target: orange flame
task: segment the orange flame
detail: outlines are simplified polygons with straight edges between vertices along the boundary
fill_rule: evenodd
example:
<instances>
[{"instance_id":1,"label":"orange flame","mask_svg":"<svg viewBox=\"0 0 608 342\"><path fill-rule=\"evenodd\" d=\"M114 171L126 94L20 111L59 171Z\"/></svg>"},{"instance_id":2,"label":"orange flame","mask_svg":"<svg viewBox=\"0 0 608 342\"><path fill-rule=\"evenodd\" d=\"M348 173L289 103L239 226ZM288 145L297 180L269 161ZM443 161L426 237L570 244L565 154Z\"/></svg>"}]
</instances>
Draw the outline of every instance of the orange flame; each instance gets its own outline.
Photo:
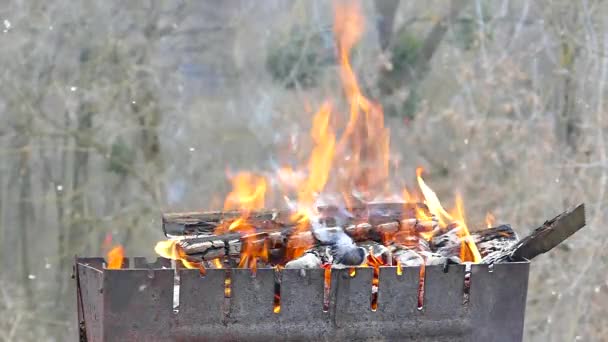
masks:
<instances>
[{"instance_id":1,"label":"orange flame","mask_svg":"<svg viewBox=\"0 0 608 342\"><path fill-rule=\"evenodd\" d=\"M264 177L259 176L246 172L240 172L231 179L233 188L232 192L229 193L224 204L224 210L236 209L242 212L245 217L253 210L262 209L265 203L266 181Z\"/></svg>"},{"instance_id":2,"label":"orange flame","mask_svg":"<svg viewBox=\"0 0 608 342\"><path fill-rule=\"evenodd\" d=\"M373 267L373 273L372 286L379 287L379 267L385 265L384 261L380 258L374 255L374 254L370 248L369 254L367 258L367 264ZM376 311L378 306L377 301L377 292L372 295L371 310ZM400 267L397 270L398 273L400 271Z\"/></svg>"},{"instance_id":3,"label":"orange flame","mask_svg":"<svg viewBox=\"0 0 608 342\"><path fill-rule=\"evenodd\" d=\"M340 140L337 149L341 154L349 152L348 158L342 155L344 165L340 165L346 170L343 181L345 189L343 193L349 194L353 188L363 193L373 190L380 190L388 178L389 168L389 132L384 126L384 116L381 106L370 101L362 93L351 64L349 56L352 48L361 37L364 27L364 22L359 1L345 3L341 2L336 3L334 21L335 21L334 32L338 48L338 58L340 66L340 74L344 90L350 106L348 123ZM348 202L348 195L344 198Z\"/></svg>"},{"instance_id":4,"label":"orange flame","mask_svg":"<svg viewBox=\"0 0 608 342\"><path fill-rule=\"evenodd\" d=\"M119 245L114 247L107 253L107 264L106 268L109 269L121 269L124 257L124 251L123 246Z\"/></svg>"},{"instance_id":5,"label":"orange flame","mask_svg":"<svg viewBox=\"0 0 608 342\"><path fill-rule=\"evenodd\" d=\"M298 201L299 207L305 210L310 210L314 204L315 196L324 188L329 176L334 155L335 140L335 136L329 125L331 110L331 106L327 101L321 107L314 117L311 132L311 136L315 145L312 151L308 164L309 175L300 188L298 192Z\"/></svg>"},{"instance_id":6,"label":"orange flame","mask_svg":"<svg viewBox=\"0 0 608 342\"><path fill-rule=\"evenodd\" d=\"M466 224L464 212L462 197L457 193L456 200L456 207L450 215L442 206L435 192L426 184L422 178L423 169L419 167L416 171L418 183L430 212L438 218L441 226L445 227L450 223L458 223L460 228L459 232L459 236L462 242L460 257L463 262L473 262L477 263L481 262L481 256L478 249L470 235L469 230ZM422 236L426 238L423 233Z\"/></svg>"},{"instance_id":7,"label":"orange flame","mask_svg":"<svg viewBox=\"0 0 608 342\"><path fill-rule=\"evenodd\" d=\"M461 196L457 193L456 200L456 208L453 214L454 218L453 221L459 224L460 228L458 234L462 242L461 246L460 257L463 262L472 262L477 263L481 262L481 256L479 251L476 245L471 236L468 228L465 221L465 217L463 203Z\"/></svg>"},{"instance_id":8,"label":"orange flame","mask_svg":"<svg viewBox=\"0 0 608 342\"><path fill-rule=\"evenodd\" d=\"M348 209L354 206L353 193L361 194L365 201L372 195L382 195L388 185L389 171L389 131L384 125L384 116L381 106L365 97L359 84L350 59L351 50L362 37L365 19L362 14L360 3L355 0L335 2L334 33L337 45L340 81L349 106L346 125L340 128L342 135L337 137L334 125L339 117L329 101L324 101L314 116L310 135L314 145L306 165L306 172L285 167L280 169L277 174L282 190L296 191L298 208L290 218L296 226L296 233L308 231L316 209L314 205L316 198L329 184L343 194ZM240 172L231 178L232 190L225 199L224 210L240 210L240 216L231 222L219 225L214 233L221 234L231 231L246 234L242 239L242 248L239 266L256 269L258 260L269 261L268 240L262 239L249 219L251 211L264 208L267 185L266 178L246 172ZM436 223L423 225L418 221L438 220L439 226L445 228L451 223L458 223L460 227L459 236L462 242L461 251L461 261L478 262L482 259L466 225L461 197L457 198L455 211L451 214L443 208L436 194L422 179L423 169L419 167L416 171L418 185L421 191L413 194L404 188L403 197L406 203L419 202L420 197L429 209L416 208L416 228L402 223L402 228L408 226L399 232L401 241L418 242L420 237L430 241L436 232ZM176 242L160 241L154 249L162 256L182 261L186 267L202 269L202 264L190 262ZM307 240L296 242L294 233L286 245L286 259L290 260L299 257L308 249ZM382 261L371 254L367 263L377 269ZM383 235L383 240L387 243L397 237ZM332 170L336 170L337 178L329 182ZM219 260L213 260L214 266L218 266ZM398 263L398 274L403 271Z\"/></svg>"},{"instance_id":9,"label":"orange flame","mask_svg":"<svg viewBox=\"0 0 608 342\"><path fill-rule=\"evenodd\" d=\"M257 264L258 260L262 260L264 262L268 262L269 258L269 243L264 234L252 234L242 238L242 245L241 258L238 265L239 268L248 268L252 269L254 273L257 271Z\"/></svg>"}]
</instances>

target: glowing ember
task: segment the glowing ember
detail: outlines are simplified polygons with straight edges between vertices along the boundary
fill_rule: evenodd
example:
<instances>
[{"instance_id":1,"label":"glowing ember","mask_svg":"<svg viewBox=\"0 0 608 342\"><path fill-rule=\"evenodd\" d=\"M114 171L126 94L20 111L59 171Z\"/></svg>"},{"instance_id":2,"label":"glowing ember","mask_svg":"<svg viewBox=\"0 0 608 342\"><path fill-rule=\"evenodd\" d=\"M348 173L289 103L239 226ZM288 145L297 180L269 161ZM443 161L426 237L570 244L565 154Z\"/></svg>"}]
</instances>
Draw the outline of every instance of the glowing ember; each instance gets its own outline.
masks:
<instances>
[{"instance_id":1,"label":"glowing ember","mask_svg":"<svg viewBox=\"0 0 608 342\"><path fill-rule=\"evenodd\" d=\"M384 261L380 258L375 256L373 252L370 250L367 260L367 264L373 267L372 291L371 309L376 312L378 305L377 300L379 295L377 294L379 283L379 267L385 265Z\"/></svg>"}]
</instances>

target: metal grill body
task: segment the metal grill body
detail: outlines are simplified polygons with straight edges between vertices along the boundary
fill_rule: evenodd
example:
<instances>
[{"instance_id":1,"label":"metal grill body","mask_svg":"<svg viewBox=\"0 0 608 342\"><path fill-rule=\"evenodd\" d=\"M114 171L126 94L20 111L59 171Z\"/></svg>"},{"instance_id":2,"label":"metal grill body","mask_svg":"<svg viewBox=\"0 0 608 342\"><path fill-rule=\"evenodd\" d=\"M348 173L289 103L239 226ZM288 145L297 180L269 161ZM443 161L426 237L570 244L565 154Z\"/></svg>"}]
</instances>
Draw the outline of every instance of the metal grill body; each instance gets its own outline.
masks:
<instances>
[{"instance_id":1,"label":"metal grill body","mask_svg":"<svg viewBox=\"0 0 608 342\"><path fill-rule=\"evenodd\" d=\"M348 270L332 269L328 309L324 312L324 269L304 270L285 269L281 271L280 313L273 313L275 274L274 269L258 269L254 277L249 269L231 269L231 297L224 298L226 269L209 269L203 278L197 270L169 268L168 260L161 259L149 265L144 258L125 259L125 264L133 266L117 270L104 270L102 258L78 258L75 267L81 340L90 341L214 341L272 341L301 340L334 341L339 340L372 341L521 341L522 337L529 268L529 262L504 263L493 265L471 265L469 301L465 301L465 265L426 266L423 307L418 309L419 267L404 267L402 274L398 276L396 267L380 267L377 311L371 311L372 268L357 268L355 276L351 277ZM174 309L174 293L177 278L179 283L179 306Z\"/></svg>"}]
</instances>

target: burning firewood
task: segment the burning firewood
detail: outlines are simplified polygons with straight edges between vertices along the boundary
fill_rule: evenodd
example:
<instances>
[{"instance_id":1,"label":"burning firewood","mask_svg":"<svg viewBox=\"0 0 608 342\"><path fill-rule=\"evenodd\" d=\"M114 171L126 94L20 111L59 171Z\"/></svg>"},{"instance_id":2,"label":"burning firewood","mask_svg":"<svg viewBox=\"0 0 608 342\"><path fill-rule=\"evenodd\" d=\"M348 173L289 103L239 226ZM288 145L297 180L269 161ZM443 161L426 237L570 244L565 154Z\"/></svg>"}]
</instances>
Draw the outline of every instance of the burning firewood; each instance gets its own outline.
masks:
<instances>
[{"instance_id":1,"label":"burning firewood","mask_svg":"<svg viewBox=\"0 0 608 342\"><path fill-rule=\"evenodd\" d=\"M518 243L518 236L508 224L476 231L467 236L459 222L454 222L442 228L434 215L430 214L423 219L417 218L415 213L408 212L415 217L407 217L392 204L388 204L385 211L380 203L372 209L359 210L349 219L351 223L344 228L331 225L337 221L328 219L336 216L333 207L326 207L319 218L305 224L291 222L288 214L265 211L252 213L247 223L255 232L229 231L215 236L211 230L206 230L204 235L185 235L177 239L176 244L182 254L190 261L211 263L224 258L240 265L252 262L249 258L255 250L253 259L266 265L284 265L288 268L317 268L325 264L334 267L349 267L364 264L370 255L388 265L419 266L463 262L470 259L469 243L464 243L465 239L473 243L480 257L479 262L492 263L507 259L532 257L551 248L584 225L584 211L581 206L575 210L567 212L548 222L528 237ZM213 226L226 225L222 218L235 217L231 214L209 213L192 220L193 214L169 214L164 216L165 224L171 225L171 218L183 225L188 219L199 227L205 227L200 223L214 221ZM368 221L371 213L375 213L373 224ZM410 208L402 203L401 208Z\"/></svg>"},{"instance_id":2,"label":"burning firewood","mask_svg":"<svg viewBox=\"0 0 608 342\"><path fill-rule=\"evenodd\" d=\"M371 203L361 208L352 208L345 217L344 211L332 206L319 207L320 220L328 226L335 226L337 221L345 221L344 227L365 222L374 227L385 223L398 222L404 219L416 219L416 212L422 212L431 217L429 210L423 203ZM205 212L167 213L162 215L163 232L168 237L212 235L219 226L226 225L241 217L242 214L236 211L226 212ZM292 219L293 212L285 210L261 210L251 212L248 216L247 220L257 227L274 229L284 227L291 227L297 224ZM427 226L433 223L426 223Z\"/></svg>"}]
</instances>

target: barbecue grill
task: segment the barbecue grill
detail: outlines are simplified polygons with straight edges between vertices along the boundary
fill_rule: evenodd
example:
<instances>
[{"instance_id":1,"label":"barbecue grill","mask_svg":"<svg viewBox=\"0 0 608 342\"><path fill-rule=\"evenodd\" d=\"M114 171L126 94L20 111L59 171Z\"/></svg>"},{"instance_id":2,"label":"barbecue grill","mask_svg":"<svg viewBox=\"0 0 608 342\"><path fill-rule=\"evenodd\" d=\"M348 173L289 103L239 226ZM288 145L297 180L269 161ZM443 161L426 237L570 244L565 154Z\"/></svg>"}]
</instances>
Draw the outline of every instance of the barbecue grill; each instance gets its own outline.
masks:
<instances>
[{"instance_id":1,"label":"barbecue grill","mask_svg":"<svg viewBox=\"0 0 608 342\"><path fill-rule=\"evenodd\" d=\"M372 311L370 306L373 269L357 268L353 277L348 269L332 269L328 308L324 308L324 269L301 270L261 268L254 273L249 269L209 269L203 277L199 271L180 267L172 268L170 260L159 258L155 263L148 263L145 258L124 259L123 269L114 270L104 269L104 258L77 258L75 268L78 293L78 313L81 341L252 340L323 340L502 341L518 341L522 338L529 269L528 261L499 263L492 265L425 266L422 289L420 285L420 267L403 267L400 276L396 267L380 267L377 311ZM275 278L280 277L280 312L274 314ZM225 281L228 271L231 279L231 293L228 299L225 295ZM419 291L423 291L423 302L419 308Z\"/></svg>"},{"instance_id":2,"label":"barbecue grill","mask_svg":"<svg viewBox=\"0 0 608 342\"><path fill-rule=\"evenodd\" d=\"M142 257L124 258L120 269L108 269L104 258L76 258L74 271L77 287L79 329L81 341L149 341L236 340L259 341L309 340L332 341L336 340L463 341L522 341L529 269L529 260L552 249L585 225L584 204L547 221L528 236L480 264L452 264L448 262L440 265L359 267L349 268L238 268L226 263L224 268L204 269L188 269L181 261L160 258L151 263Z\"/></svg>"}]
</instances>

